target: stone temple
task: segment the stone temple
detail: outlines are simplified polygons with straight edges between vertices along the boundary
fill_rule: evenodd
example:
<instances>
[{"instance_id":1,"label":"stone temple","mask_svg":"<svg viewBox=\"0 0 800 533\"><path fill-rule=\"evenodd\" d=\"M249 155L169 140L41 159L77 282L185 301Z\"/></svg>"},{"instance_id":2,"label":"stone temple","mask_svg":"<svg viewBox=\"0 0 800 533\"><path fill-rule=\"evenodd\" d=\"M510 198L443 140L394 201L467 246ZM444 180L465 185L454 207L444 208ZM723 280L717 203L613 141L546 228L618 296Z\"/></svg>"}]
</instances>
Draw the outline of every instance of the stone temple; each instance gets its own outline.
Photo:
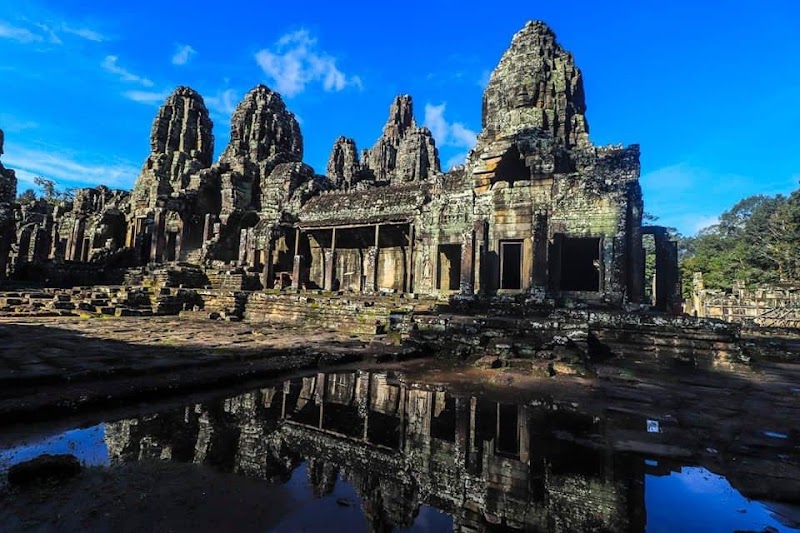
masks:
<instances>
[{"instance_id":1,"label":"stone temple","mask_svg":"<svg viewBox=\"0 0 800 533\"><path fill-rule=\"evenodd\" d=\"M0 168L0 274L21 280L45 281L61 286L129 281L132 272L183 271L182 286L205 286L220 273L234 273L238 290L295 289L371 294L408 294L469 299L513 297L556 305L575 301L614 307L650 303L663 310L673 310L681 302L676 247L663 228L642 225L639 146L596 146L590 142L582 73L543 22L529 22L517 33L492 74L483 96L481 133L463 165L443 173L432 132L416 123L411 95L396 96L381 135L372 147L359 152L353 139L339 137L334 143L324 176L303 162L303 139L298 122L279 94L260 84L249 92L235 110L230 127L230 141L216 163L211 119L200 93L179 86L158 111L151 132L151 149L131 193L101 187L78 190L72 201L53 206L42 201L20 206L14 204L16 184L13 172ZM656 246L656 272L652 302L644 302L645 258L641 238L652 233Z\"/></svg>"}]
</instances>

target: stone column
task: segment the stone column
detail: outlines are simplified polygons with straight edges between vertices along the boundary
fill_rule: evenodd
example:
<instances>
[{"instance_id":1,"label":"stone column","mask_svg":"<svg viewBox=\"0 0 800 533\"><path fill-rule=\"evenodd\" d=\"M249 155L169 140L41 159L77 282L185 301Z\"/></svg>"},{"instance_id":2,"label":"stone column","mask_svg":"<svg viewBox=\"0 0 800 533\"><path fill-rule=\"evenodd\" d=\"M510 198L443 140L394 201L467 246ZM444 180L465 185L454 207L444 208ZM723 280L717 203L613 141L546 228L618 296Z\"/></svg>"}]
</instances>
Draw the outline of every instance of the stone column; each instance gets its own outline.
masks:
<instances>
[{"instance_id":1,"label":"stone column","mask_svg":"<svg viewBox=\"0 0 800 533\"><path fill-rule=\"evenodd\" d=\"M655 305L660 310L677 313L681 297L680 278L677 255L677 243L670 240L665 229L654 233L656 257L655 292Z\"/></svg>"},{"instance_id":2,"label":"stone column","mask_svg":"<svg viewBox=\"0 0 800 533\"><path fill-rule=\"evenodd\" d=\"M462 468L466 467L469 452L470 432L469 421L470 423L470 406L467 399L462 397L456 397L455 402L455 415L456 419L455 436L455 464Z\"/></svg>"},{"instance_id":3,"label":"stone column","mask_svg":"<svg viewBox=\"0 0 800 533\"><path fill-rule=\"evenodd\" d=\"M374 246L367 248L365 276L366 280L365 287L365 293L372 294L377 293L378 289L377 281L378 265L379 248Z\"/></svg>"},{"instance_id":4,"label":"stone column","mask_svg":"<svg viewBox=\"0 0 800 533\"><path fill-rule=\"evenodd\" d=\"M324 290L329 291L333 290L335 274L336 272L336 230L335 226L332 230L332 237L330 250L325 251L325 263Z\"/></svg>"},{"instance_id":5,"label":"stone column","mask_svg":"<svg viewBox=\"0 0 800 533\"><path fill-rule=\"evenodd\" d=\"M82 217L76 220L68 242L67 260L74 261L79 261L82 254L82 248L84 243L85 221Z\"/></svg>"},{"instance_id":6,"label":"stone column","mask_svg":"<svg viewBox=\"0 0 800 533\"><path fill-rule=\"evenodd\" d=\"M546 290L548 282L548 259L547 255L548 247L548 218L546 213L536 213L535 218L533 236L533 286L538 289Z\"/></svg>"},{"instance_id":7,"label":"stone column","mask_svg":"<svg viewBox=\"0 0 800 533\"><path fill-rule=\"evenodd\" d=\"M474 281L475 247L474 249L475 239L474 230L464 231L461 252L460 283L460 294L464 296L470 296L474 294Z\"/></svg>"},{"instance_id":8,"label":"stone column","mask_svg":"<svg viewBox=\"0 0 800 533\"><path fill-rule=\"evenodd\" d=\"M244 228L240 230L240 237L239 248L238 261L241 266L247 263L248 236L248 229Z\"/></svg>"},{"instance_id":9,"label":"stone column","mask_svg":"<svg viewBox=\"0 0 800 533\"><path fill-rule=\"evenodd\" d=\"M175 245L175 252L174 256L176 261L180 261L183 243L187 229L186 223L182 222L181 224L180 231L176 234Z\"/></svg>"},{"instance_id":10,"label":"stone column","mask_svg":"<svg viewBox=\"0 0 800 533\"><path fill-rule=\"evenodd\" d=\"M405 278L405 293L413 293L413 274L414 264L413 260L414 254L414 223L409 223L407 255Z\"/></svg>"},{"instance_id":11,"label":"stone column","mask_svg":"<svg viewBox=\"0 0 800 533\"><path fill-rule=\"evenodd\" d=\"M478 220L474 222L474 247L475 251L474 256L474 266L473 268L474 282L473 293L482 294L486 289L485 271L486 265L484 259L486 251L486 223L482 220Z\"/></svg>"},{"instance_id":12,"label":"stone column","mask_svg":"<svg viewBox=\"0 0 800 533\"><path fill-rule=\"evenodd\" d=\"M264 256L262 271L262 285L264 289L269 289L273 288L273 281L274 277L272 259L272 243L270 238L263 252Z\"/></svg>"},{"instance_id":13,"label":"stone column","mask_svg":"<svg viewBox=\"0 0 800 533\"><path fill-rule=\"evenodd\" d=\"M203 239L202 246L205 247L207 241L208 241L212 238L213 230L214 219L214 215L209 213L205 215L203 234Z\"/></svg>"},{"instance_id":14,"label":"stone column","mask_svg":"<svg viewBox=\"0 0 800 533\"><path fill-rule=\"evenodd\" d=\"M150 256L150 262L159 263L163 261L163 255L165 244L165 214L163 209L157 208L155 214L152 229L151 249Z\"/></svg>"},{"instance_id":15,"label":"stone column","mask_svg":"<svg viewBox=\"0 0 800 533\"><path fill-rule=\"evenodd\" d=\"M292 285L293 290L300 290L302 283L301 277L302 271L302 257L299 253L299 246L301 235L300 229L297 227L295 234L295 245L293 262Z\"/></svg>"}]
</instances>

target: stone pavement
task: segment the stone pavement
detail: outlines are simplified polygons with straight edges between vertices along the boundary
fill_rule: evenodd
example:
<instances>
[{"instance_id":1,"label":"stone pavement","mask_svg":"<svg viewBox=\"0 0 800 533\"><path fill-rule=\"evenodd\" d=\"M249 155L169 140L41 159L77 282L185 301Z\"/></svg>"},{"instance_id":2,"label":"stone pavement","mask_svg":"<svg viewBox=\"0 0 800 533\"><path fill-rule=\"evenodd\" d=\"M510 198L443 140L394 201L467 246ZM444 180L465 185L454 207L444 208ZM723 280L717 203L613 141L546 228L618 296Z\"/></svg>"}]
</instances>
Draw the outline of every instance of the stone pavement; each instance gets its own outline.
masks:
<instances>
[{"instance_id":1,"label":"stone pavement","mask_svg":"<svg viewBox=\"0 0 800 533\"><path fill-rule=\"evenodd\" d=\"M280 326L209 320L204 313L185 313L181 316L139 318L115 317L0 318L0 422L14 422L14 413L46 417L48 407L75 408L78 404L138 397L139 393L155 394L168 389L171 393L184 388L230 384L250 378L356 360L376 354L375 345L369 337L353 337L329 331L312 331Z\"/></svg>"}]
</instances>

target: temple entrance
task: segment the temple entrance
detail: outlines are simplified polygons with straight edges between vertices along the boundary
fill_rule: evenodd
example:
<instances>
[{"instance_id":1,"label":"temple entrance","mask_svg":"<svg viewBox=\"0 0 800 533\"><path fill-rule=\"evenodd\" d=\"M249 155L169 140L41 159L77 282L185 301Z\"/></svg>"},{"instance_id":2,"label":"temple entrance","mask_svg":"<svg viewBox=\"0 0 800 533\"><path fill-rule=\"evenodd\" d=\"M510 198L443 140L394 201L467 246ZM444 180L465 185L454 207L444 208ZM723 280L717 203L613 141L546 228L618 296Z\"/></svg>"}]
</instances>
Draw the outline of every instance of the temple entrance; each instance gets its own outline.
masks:
<instances>
[{"instance_id":1,"label":"temple entrance","mask_svg":"<svg viewBox=\"0 0 800 533\"><path fill-rule=\"evenodd\" d=\"M438 246L437 285L437 289L442 290L459 290L460 286L461 268L461 244L446 244Z\"/></svg>"},{"instance_id":2,"label":"temple entrance","mask_svg":"<svg viewBox=\"0 0 800 533\"><path fill-rule=\"evenodd\" d=\"M508 241L500 241L500 289L517 290L521 289L522 285L522 240L510 240Z\"/></svg>"},{"instance_id":3,"label":"temple entrance","mask_svg":"<svg viewBox=\"0 0 800 533\"><path fill-rule=\"evenodd\" d=\"M176 260L177 233L172 232L168 232L166 235L166 241L164 254L165 254L164 260L167 262L171 262Z\"/></svg>"},{"instance_id":4,"label":"temple entrance","mask_svg":"<svg viewBox=\"0 0 800 533\"><path fill-rule=\"evenodd\" d=\"M581 291L596 292L600 290L601 282L600 256L601 238L563 238L561 245L560 291Z\"/></svg>"}]
</instances>

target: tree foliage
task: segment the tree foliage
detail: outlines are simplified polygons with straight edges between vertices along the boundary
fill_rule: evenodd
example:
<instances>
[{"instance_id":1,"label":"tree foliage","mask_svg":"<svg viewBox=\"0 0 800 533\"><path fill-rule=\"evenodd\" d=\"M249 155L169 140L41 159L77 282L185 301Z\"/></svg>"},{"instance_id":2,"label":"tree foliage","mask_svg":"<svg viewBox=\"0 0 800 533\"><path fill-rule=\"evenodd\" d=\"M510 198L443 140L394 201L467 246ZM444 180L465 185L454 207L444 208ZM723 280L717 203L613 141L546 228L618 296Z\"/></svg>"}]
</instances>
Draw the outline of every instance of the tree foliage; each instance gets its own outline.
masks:
<instances>
[{"instance_id":1,"label":"tree foliage","mask_svg":"<svg viewBox=\"0 0 800 533\"><path fill-rule=\"evenodd\" d=\"M34 179L34 185L41 191L38 195L35 189L29 188L20 193L17 198L17 203L24 204L32 203L38 200L44 200L50 203L70 202L74 197L74 188L59 189L54 181L37 175Z\"/></svg>"},{"instance_id":2,"label":"tree foliage","mask_svg":"<svg viewBox=\"0 0 800 533\"><path fill-rule=\"evenodd\" d=\"M705 287L713 289L728 289L737 281L742 281L749 286L800 281L800 189L787 197L782 195L772 196L757 195L743 199L720 216L719 223L704 230L686 244L687 252L681 263L685 293L691 291L691 279L694 272L703 272Z\"/></svg>"}]
</instances>

